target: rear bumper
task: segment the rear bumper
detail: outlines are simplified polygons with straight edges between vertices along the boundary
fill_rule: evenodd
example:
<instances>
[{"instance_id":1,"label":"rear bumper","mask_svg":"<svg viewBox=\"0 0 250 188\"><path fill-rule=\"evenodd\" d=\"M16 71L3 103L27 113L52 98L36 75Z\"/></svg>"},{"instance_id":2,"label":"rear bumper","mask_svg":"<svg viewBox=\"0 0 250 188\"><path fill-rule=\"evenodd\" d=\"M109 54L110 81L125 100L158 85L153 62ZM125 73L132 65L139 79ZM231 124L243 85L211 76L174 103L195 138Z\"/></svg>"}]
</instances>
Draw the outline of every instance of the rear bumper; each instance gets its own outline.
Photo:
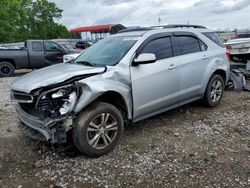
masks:
<instances>
[{"instance_id":1,"label":"rear bumper","mask_svg":"<svg viewBox=\"0 0 250 188\"><path fill-rule=\"evenodd\" d=\"M66 129L59 127L61 122L64 120L53 120L49 119L41 120L37 117L31 115L27 113L17 104L16 106L18 117L22 123L22 128L26 134L33 138L37 140L46 141L48 141L52 143L65 143L66 141Z\"/></svg>"}]
</instances>

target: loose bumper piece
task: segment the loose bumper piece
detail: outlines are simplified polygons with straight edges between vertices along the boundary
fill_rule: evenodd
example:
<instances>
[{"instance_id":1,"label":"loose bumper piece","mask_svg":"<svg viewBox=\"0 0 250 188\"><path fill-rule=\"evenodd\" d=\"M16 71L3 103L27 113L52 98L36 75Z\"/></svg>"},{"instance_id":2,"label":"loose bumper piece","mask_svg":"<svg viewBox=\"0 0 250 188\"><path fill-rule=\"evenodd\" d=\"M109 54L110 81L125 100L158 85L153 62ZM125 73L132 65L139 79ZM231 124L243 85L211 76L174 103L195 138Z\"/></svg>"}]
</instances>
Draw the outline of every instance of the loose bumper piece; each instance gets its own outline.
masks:
<instances>
[{"instance_id":1,"label":"loose bumper piece","mask_svg":"<svg viewBox=\"0 0 250 188\"><path fill-rule=\"evenodd\" d=\"M17 113L19 118L21 122L21 126L25 133L29 135L31 137L38 140L45 141L49 141L52 143L66 143L66 129L63 127L59 127L61 126L57 123L64 120L53 120L49 119L41 120L37 117L31 115L27 113L18 105L16 105Z\"/></svg>"}]
</instances>

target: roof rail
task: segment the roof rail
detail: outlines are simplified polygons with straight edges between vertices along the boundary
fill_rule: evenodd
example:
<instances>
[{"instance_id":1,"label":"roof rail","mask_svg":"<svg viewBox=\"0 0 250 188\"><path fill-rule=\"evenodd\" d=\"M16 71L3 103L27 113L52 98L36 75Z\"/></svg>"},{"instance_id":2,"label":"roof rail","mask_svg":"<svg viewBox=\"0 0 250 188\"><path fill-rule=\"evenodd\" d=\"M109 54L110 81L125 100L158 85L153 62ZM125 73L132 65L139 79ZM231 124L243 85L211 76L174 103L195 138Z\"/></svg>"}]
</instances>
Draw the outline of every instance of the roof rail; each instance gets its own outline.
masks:
<instances>
[{"instance_id":1,"label":"roof rail","mask_svg":"<svg viewBox=\"0 0 250 188\"><path fill-rule=\"evenodd\" d=\"M152 28L164 28L162 29L169 28L196 28L199 29L197 28L202 29L206 29L206 27L201 25L196 25L182 24L172 24L168 25L156 26L149 27Z\"/></svg>"},{"instance_id":2,"label":"roof rail","mask_svg":"<svg viewBox=\"0 0 250 188\"><path fill-rule=\"evenodd\" d=\"M151 28L145 27L137 27L133 28L129 28L120 30L118 33L132 32L137 31L146 31L151 30Z\"/></svg>"},{"instance_id":3,"label":"roof rail","mask_svg":"<svg viewBox=\"0 0 250 188\"><path fill-rule=\"evenodd\" d=\"M118 33L132 32L139 31L148 31L154 29L158 29L173 28L195 28L206 29L206 27L201 25L193 25L177 24L172 24L174 25L170 24L172 25L164 25L158 26L144 27L140 27L138 26L125 29L120 30Z\"/></svg>"}]
</instances>

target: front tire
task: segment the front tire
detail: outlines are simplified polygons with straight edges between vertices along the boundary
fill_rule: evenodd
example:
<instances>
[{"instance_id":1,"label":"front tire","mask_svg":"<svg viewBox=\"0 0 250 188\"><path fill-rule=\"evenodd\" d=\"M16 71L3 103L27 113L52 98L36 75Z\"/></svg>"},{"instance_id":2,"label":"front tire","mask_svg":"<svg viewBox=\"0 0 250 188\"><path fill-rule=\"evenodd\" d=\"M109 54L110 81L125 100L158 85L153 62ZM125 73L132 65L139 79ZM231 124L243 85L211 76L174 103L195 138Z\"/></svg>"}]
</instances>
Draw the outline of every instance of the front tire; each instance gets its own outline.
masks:
<instances>
[{"instance_id":1,"label":"front tire","mask_svg":"<svg viewBox=\"0 0 250 188\"><path fill-rule=\"evenodd\" d=\"M206 92L205 92L203 100L206 106L213 107L217 106L220 102L223 96L225 85L223 78L219 75L215 74L216 75L213 75L209 81L208 86L207 84Z\"/></svg>"},{"instance_id":2,"label":"front tire","mask_svg":"<svg viewBox=\"0 0 250 188\"><path fill-rule=\"evenodd\" d=\"M98 102L89 107L88 109L82 112L76 120L73 129L73 140L74 144L79 151L84 154L91 157L98 157L106 154L112 151L119 143L122 137L124 126L123 118L121 112L114 106L110 104L102 102Z\"/></svg>"},{"instance_id":3,"label":"front tire","mask_svg":"<svg viewBox=\"0 0 250 188\"><path fill-rule=\"evenodd\" d=\"M3 77L8 77L13 76L15 72L15 68L11 63L7 62L0 62L0 76Z\"/></svg>"}]
</instances>

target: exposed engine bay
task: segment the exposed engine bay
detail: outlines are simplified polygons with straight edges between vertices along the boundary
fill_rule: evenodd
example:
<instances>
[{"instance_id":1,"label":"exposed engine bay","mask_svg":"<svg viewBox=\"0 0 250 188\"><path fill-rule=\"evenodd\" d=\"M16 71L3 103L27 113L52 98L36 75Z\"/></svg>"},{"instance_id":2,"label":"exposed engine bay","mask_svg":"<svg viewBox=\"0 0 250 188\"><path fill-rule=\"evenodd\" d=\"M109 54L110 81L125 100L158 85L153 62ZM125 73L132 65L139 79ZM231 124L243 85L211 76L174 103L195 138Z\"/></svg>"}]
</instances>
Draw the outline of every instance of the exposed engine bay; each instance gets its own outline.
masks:
<instances>
[{"instance_id":1,"label":"exposed engine bay","mask_svg":"<svg viewBox=\"0 0 250 188\"><path fill-rule=\"evenodd\" d=\"M63 86L46 91L45 91L38 95L35 105L36 110L37 109L44 114L45 118L55 119L59 119L68 114L73 110L77 102L77 99L79 95L79 88L74 85L65 85L67 86Z\"/></svg>"}]
</instances>

